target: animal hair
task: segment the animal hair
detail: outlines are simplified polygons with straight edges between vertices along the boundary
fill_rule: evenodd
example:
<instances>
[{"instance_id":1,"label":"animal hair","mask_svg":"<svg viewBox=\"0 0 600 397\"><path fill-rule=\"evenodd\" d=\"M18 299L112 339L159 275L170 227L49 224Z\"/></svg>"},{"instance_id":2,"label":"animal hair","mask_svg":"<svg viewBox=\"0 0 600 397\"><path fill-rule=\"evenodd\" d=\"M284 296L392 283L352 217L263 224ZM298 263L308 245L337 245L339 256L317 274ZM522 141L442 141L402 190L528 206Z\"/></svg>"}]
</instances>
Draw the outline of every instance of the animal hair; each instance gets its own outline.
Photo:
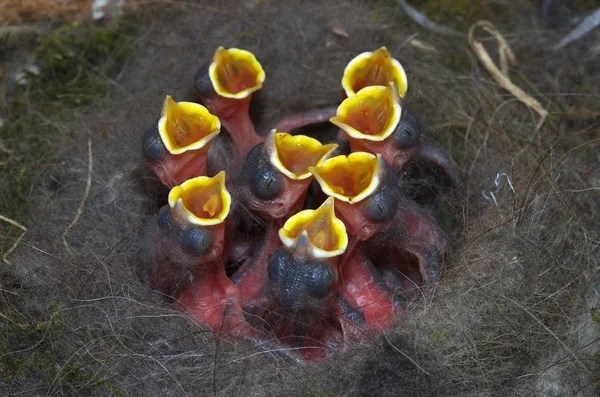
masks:
<instances>
[{"instance_id":1,"label":"animal hair","mask_svg":"<svg viewBox=\"0 0 600 397\"><path fill-rule=\"evenodd\" d=\"M26 220L27 233L0 272L0 395L87 395L338 396L459 396L528 395L595 396L599 379L598 269L600 256L598 119L589 115L600 94L598 56L591 51L600 36L597 31L557 52L549 51L565 31L545 29L534 2L481 2L516 54L521 65L510 73L514 82L542 101L552 116L536 131L537 115L500 88L471 53L464 38L438 35L416 26L395 1L248 1L192 2L167 0L126 4L124 20L135 25L132 54L105 99L76 112L76 117L60 124L60 134L50 138L61 160L29 195L33 206ZM266 82L253 100L252 112L259 134L266 134L277 120L296 111L340 104L343 67L357 54L384 46L404 65L409 79L407 99L422 122L425 137L453 158L465 177L463 185L452 189L423 164L413 164L406 188L438 218L448 243L439 281L424 288L398 316L392 329L335 353L331 359L305 365L288 359L293 347L233 340L201 326L149 287L146 273L156 243L148 230L168 193L142 161L140 142L143 132L156 123L166 94L178 101L193 99L193 75L218 46L243 48L254 52L266 71ZM87 184L88 138L93 142L93 171L89 193L78 222L69 229L70 252L64 247L61 237L77 212ZM211 147L210 170L228 166L230 141L221 133ZM59 189L49 190L50 177L60 180ZM483 41L491 55L493 41ZM435 49L426 51L415 39Z\"/></svg>"}]
</instances>

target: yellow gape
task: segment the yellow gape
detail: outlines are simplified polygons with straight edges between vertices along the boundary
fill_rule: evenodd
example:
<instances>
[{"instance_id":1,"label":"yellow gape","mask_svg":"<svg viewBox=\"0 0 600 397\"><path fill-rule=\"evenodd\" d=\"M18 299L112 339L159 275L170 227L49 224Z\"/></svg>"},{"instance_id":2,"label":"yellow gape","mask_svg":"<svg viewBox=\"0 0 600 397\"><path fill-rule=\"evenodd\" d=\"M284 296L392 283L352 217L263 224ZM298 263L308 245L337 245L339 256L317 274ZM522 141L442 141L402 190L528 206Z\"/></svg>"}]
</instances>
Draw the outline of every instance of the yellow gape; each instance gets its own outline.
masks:
<instances>
[{"instance_id":1,"label":"yellow gape","mask_svg":"<svg viewBox=\"0 0 600 397\"><path fill-rule=\"evenodd\" d=\"M331 154L338 146L337 144L322 144L316 139L303 135L293 135L283 132L277 132L273 129L267 138L266 143L270 152L269 158L272 165L289 178L295 180L301 180L306 179L312 176L309 168L313 166L320 166Z\"/></svg>"},{"instance_id":2,"label":"yellow gape","mask_svg":"<svg viewBox=\"0 0 600 397\"><path fill-rule=\"evenodd\" d=\"M187 180L183 184L176 186L170 191L168 200L171 208L175 209L176 214L191 224L206 226L221 224L228 216L231 204L231 197L225 186L225 171L222 171L213 178L202 176Z\"/></svg>"},{"instance_id":3,"label":"yellow gape","mask_svg":"<svg viewBox=\"0 0 600 397\"><path fill-rule=\"evenodd\" d=\"M382 86L372 86L363 88L355 95L344 100L337 110L336 115L329 120L339 127L348 135L352 138L373 141L383 141L393 133L399 123L401 115L401 108L398 102L393 83L386 87Z\"/></svg>"},{"instance_id":4,"label":"yellow gape","mask_svg":"<svg viewBox=\"0 0 600 397\"><path fill-rule=\"evenodd\" d=\"M171 96L167 96L163 106L162 116L158 123L158 128L161 139L167 149L171 154L176 155L181 154L187 151L198 150L207 147L214 138L219 134L221 126L219 119L213 115L203 106L199 104L190 102L175 102Z\"/></svg>"},{"instance_id":5,"label":"yellow gape","mask_svg":"<svg viewBox=\"0 0 600 397\"><path fill-rule=\"evenodd\" d=\"M390 82L394 82L397 88L399 96L403 98L407 90L407 78L403 67L397 59L392 58L386 47L381 47L375 51L361 53L349 62L344 71L342 82L342 86L345 92L348 97L352 96L365 87L377 85L382 86L388 86Z\"/></svg>"},{"instance_id":6,"label":"yellow gape","mask_svg":"<svg viewBox=\"0 0 600 397\"><path fill-rule=\"evenodd\" d=\"M265 78L265 73L261 65L253 54L248 51L235 48L226 49L220 46L216 51L213 57L213 61L209 67L209 77L213 87L218 95L228 98L241 99L260 89Z\"/></svg>"},{"instance_id":7,"label":"yellow gape","mask_svg":"<svg viewBox=\"0 0 600 397\"><path fill-rule=\"evenodd\" d=\"M319 167L311 167L310 170L312 172L324 193L339 200L353 204L359 202L369 196L376 190L380 183L381 175L385 166L380 154L375 155L364 152L356 152L346 156L342 155L331 158L327 160Z\"/></svg>"},{"instance_id":8,"label":"yellow gape","mask_svg":"<svg viewBox=\"0 0 600 397\"><path fill-rule=\"evenodd\" d=\"M315 258L331 258L343 254L347 248L348 242L348 238L344 223L335 216L334 205L334 199L330 197L317 210L304 210L290 217L279 231L279 236L284 245L293 250L298 254L311 256Z\"/></svg>"}]
</instances>

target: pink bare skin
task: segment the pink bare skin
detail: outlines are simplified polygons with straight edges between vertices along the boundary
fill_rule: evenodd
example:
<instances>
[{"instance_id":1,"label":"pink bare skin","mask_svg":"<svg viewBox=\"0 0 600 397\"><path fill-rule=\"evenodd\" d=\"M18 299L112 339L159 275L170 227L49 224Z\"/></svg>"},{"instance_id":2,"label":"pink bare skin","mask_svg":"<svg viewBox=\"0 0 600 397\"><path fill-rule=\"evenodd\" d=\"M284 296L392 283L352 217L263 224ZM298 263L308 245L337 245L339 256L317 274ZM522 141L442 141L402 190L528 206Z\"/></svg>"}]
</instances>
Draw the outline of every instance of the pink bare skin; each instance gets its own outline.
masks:
<instances>
[{"instance_id":1,"label":"pink bare skin","mask_svg":"<svg viewBox=\"0 0 600 397\"><path fill-rule=\"evenodd\" d=\"M402 149L397 148L390 144L389 140L379 142L350 138L349 140L352 151L357 152L361 151L371 153L380 153L386 162L393 168L396 173L399 170L418 153L418 146Z\"/></svg>"},{"instance_id":2,"label":"pink bare skin","mask_svg":"<svg viewBox=\"0 0 600 397\"><path fill-rule=\"evenodd\" d=\"M414 292L423 285L436 282L439 277L439 273L445 247L445 240L441 230L432 216L416 202L404 198L400 203L395 216L386 229L379 234L370 242L365 242L364 251L373 261L377 267L385 266L399 278L405 290Z\"/></svg>"},{"instance_id":3,"label":"pink bare skin","mask_svg":"<svg viewBox=\"0 0 600 397\"><path fill-rule=\"evenodd\" d=\"M412 200L402 200L399 212L402 216L403 223L399 220L398 224L403 226L403 231L399 243L395 246L390 247L392 253L394 249L407 252L415 256L417 259L423 283L431 283L437 281L439 274L439 268L442 256L445 249L445 240L441 230L433 217L424 209Z\"/></svg>"},{"instance_id":4,"label":"pink bare skin","mask_svg":"<svg viewBox=\"0 0 600 397\"><path fill-rule=\"evenodd\" d=\"M265 339L276 340L281 344L288 345L294 349L291 359L311 361L324 359L330 355L336 346L342 346L342 336L339 327L332 316L332 312L328 307L311 309L307 308L292 312L282 309L273 298L267 273L268 258L274 249L282 246L277 232L278 228L272 223L267 233L266 239L256 256L244 263L232 278L236 282L239 289L240 300L247 320L257 331L263 333L262 337L255 338L255 342L260 346L270 343Z\"/></svg>"},{"instance_id":5,"label":"pink bare skin","mask_svg":"<svg viewBox=\"0 0 600 397\"><path fill-rule=\"evenodd\" d=\"M335 205L336 207L336 213L346 226L347 231L352 240L360 241L364 241L368 240L375 235L384 231L389 227L389 221L380 223L376 223L368 219L363 210L362 211L363 203L352 204L338 200Z\"/></svg>"},{"instance_id":6,"label":"pink bare skin","mask_svg":"<svg viewBox=\"0 0 600 397\"><path fill-rule=\"evenodd\" d=\"M160 230L158 258L152 272L152 282L154 289L169 297L176 298L181 288L188 281L191 271L196 267L201 266L205 263L212 263L220 260L224 251L224 231L223 224L206 228L211 240L210 245L200 253L188 251L181 239L187 226L173 216L169 207L165 206L159 212L159 226Z\"/></svg>"},{"instance_id":7,"label":"pink bare skin","mask_svg":"<svg viewBox=\"0 0 600 397\"><path fill-rule=\"evenodd\" d=\"M338 154L344 154L344 148L350 145L352 151L363 151L371 153L381 153L385 161L397 172L408 162L414 160L419 160L428 162L442 171L456 187L461 184L460 173L456 167L444 153L433 145L416 142L415 146L402 148L394 147L389 141L377 142L365 140L348 139L346 134L340 129L337 138L339 145ZM337 107L327 107L308 110L292 114L278 121L276 125L276 130L289 132L303 127L326 122L332 117L336 115ZM403 119L403 127L418 130L416 137L420 134L420 125L415 119L411 109L408 116Z\"/></svg>"},{"instance_id":8,"label":"pink bare skin","mask_svg":"<svg viewBox=\"0 0 600 397\"><path fill-rule=\"evenodd\" d=\"M163 184L170 189L175 186L182 184L186 180L202 175L206 175L207 169L207 154L208 148L187 152L180 155L176 155L166 152L161 162L148 164Z\"/></svg>"},{"instance_id":9,"label":"pink bare skin","mask_svg":"<svg viewBox=\"0 0 600 397\"><path fill-rule=\"evenodd\" d=\"M163 184L169 188L179 185L186 180L197 176L206 175L207 165L207 157L209 145L196 150L190 150L181 154L174 155L169 152L162 141L156 128L150 128L144 135L142 141L142 152L146 163L154 172Z\"/></svg>"},{"instance_id":10,"label":"pink bare skin","mask_svg":"<svg viewBox=\"0 0 600 397\"><path fill-rule=\"evenodd\" d=\"M378 252L378 248L385 247L386 251L398 254L407 253L417 258L421 269L423 282L430 282L437 279L441 257L445 247L444 237L437 223L419 204L407 199L402 199L399 204L396 214L390 221L380 225L374 224L364 217L362 223L356 222L359 217L345 219L347 229L353 232L359 241L370 241L374 248L370 254Z\"/></svg>"},{"instance_id":11,"label":"pink bare skin","mask_svg":"<svg viewBox=\"0 0 600 397\"><path fill-rule=\"evenodd\" d=\"M248 304L267 306L270 299L266 293L268 287L267 264L268 257L273 250L282 245L278 234L279 226L272 222L266 232L266 236L259 250L252 257L247 259L236 272L232 278L238 286L242 307Z\"/></svg>"},{"instance_id":12,"label":"pink bare skin","mask_svg":"<svg viewBox=\"0 0 600 397\"><path fill-rule=\"evenodd\" d=\"M453 185L458 186L461 184L461 179L460 172L447 156L438 148L430 144L426 144L420 143L415 147L399 149L389 144L388 140L381 142L375 142L363 140L357 140L350 138L350 146L353 151L365 151L371 153L380 153L384 159L396 172L403 168L408 162L415 161L423 161L429 163L434 167L442 171Z\"/></svg>"},{"instance_id":13,"label":"pink bare skin","mask_svg":"<svg viewBox=\"0 0 600 397\"><path fill-rule=\"evenodd\" d=\"M176 304L176 309L193 315L201 323L206 325L216 332L227 334L234 337L244 337L252 334L244 318L239 298L239 291L233 282L226 276L224 268L225 264L223 260L210 263L205 263L193 270L191 280L180 294Z\"/></svg>"},{"instance_id":14,"label":"pink bare skin","mask_svg":"<svg viewBox=\"0 0 600 397\"><path fill-rule=\"evenodd\" d=\"M375 266L360 250L354 250L348 256L346 261L341 266L341 277L339 288L340 299L344 299L344 305L340 305L337 313L343 332L345 341L361 340L367 336L378 333L389 328L393 321L395 305L392 294L382 288Z\"/></svg>"},{"instance_id":15,"label":"pink bare skin","mask_svg":"<svg viewBox=\"0 0 600 397\"><path fill-rule=\"evenodd\" d=\"M174 213L168 205L159 210L158 221L160 231L159 254L152 275L153 287L176 301L177 310L191 313L202 324L219 333L224 332L236 337L248 335L248 326L245 322L239 300L239 293L236 286L225 274L226 254L225 233L226 227L225 223L209 226L201 226L189 224Z\"/></svg>"},{"instance_id":16,"label":"pink bare skin","mask_svg":"<svg viewBox=\"0 0 600 397\"><path fill-rule=\"evenodd\" d=\"M310 184L311 179L299 180L293 180L283 177L285 182L281 195L274 199L266 202L252 198L247 202L248 208L261 215L274 220L285 221L288 217L301 210Z\"/></svg>"},{"instance_id":17,"label":"pink bare skin","mask_svg":"<svg viewBox=\"0 0 600 397\"><path fill-rule=\"evenodd\" d=\"M454 165L445 153L444 153L438 148L430 144L421 144L416 155L416 160L428 162L439 169L448 177L450 182L455 186L460 186L462 181L459 169Z\"/></svg>"},{"instance_id":18,"label":"pink bare skin","mask_svg":"<svg viewBox=\"0 0 600 397\"><path fill-rule=\"evenodd\" d=\"M254 124L250 117L249 110L252 94L242 99L235 99L222 97L215 93L212 97L202 96L202 102L210 112L219 118L223 126L229 133L240 153L244 157L255 145L264 141L264 138L257 135Z\"/></svg>"},{"instance_id":19,"label":"pink bare skin","mask_svg":"<svg viewBox=\"0 0 600 397\"><path fill-rule=\"evenodd\" d=\"M290 345L301 359L309 361L323 359L330 355L334 346L341 346L342 335L329 307L333 297L333 291L321 300L325 303L317 307L305 306L295 309L284 309L277 302L272 283L268 275L268 260L272 252L282 246L277 232L279 228L273 221L268 230L263 244L254 257L249 259L240 268L232 278L237 284L244 313L248 322L257 330L284 344ZM299 301L304 302L310 301L309 297L304 295L303 291L299 289L297 297ZM293 270L295 263L287 262L290 266L283 271ZM265 340L263 336L256 341Z\"/></svg>"},{"instance_id":20,"label":"pink bare skin","mask_svg":"<svg viewBox=\"0 0 600 397\"><path fill-rule=\"evenodd\" d=\"M381 252L391 252L395 255L404 256L408 262L416 258L420 275L419 285L436 280L439 272L439 268L445 243L442 233L436 221L429 215L425 209L415 202L403 196L395 176L390 172L386 170L382 179L382 183L373 194L356 204L352 204L338 200L336 204L336 214L344 221L350 240L351 247L363 241L372 247L365 253L378 263L377 254Z\"/></svg>"},{"instance_id":21,"label":"pink bare skin","mask_svg":"<svg viewBox=\"0 0 600 397\"><path fill-rule=\"evenodd\" d=\"M204 66L198 71L194 79L196 93L201 101L211 113L219 117L222 125L229 133L242 158L245 158L250 149L259 143L263 142L264 138L257 135L254 124L250 117L249 110L252 94L240 99L223 97L216 92L208 75L208 66Z\"/></svg>"},{"instance_id":22,"label":"pink bare skin","mask_svg":"<svg viewBox=\"0 0 600 397\"><path fill-rule=\"evenodd\" d=\"M248 325L244 320L237 287L227 276L225 272L226 260L224 238L225 226L221 224L213 227L214 229L211 250L208 254L201 257L191 266L189 278L177 298L176 305L177 310L190 313L201 323L209 327L217 333L224 333L236 337L241 337L248 334Z\"/></svg>"},{"instance_id":23,"label":"pink bare skin","mask_svg":"<svg viewBox=\"0 0 600 397\"><path fill-rule=\"evenodd\" d=\"M423 285L437 281L444 247L444 238L436 222L421 206L411 200L401 199L395 215L382 229L377 227L376 234L357 232L361 236L370 235L370 237L357 244L356 248L342 258L340 266L341 271L340 292L341 302L339 316L346 340L360 340L370 333L379 333L390 326L395 315L402 312L402 303L406 298L416 296ZM363 224L352 223L353 231L361 227L368 227L368 219L363 217Z\"/></svg>"},{"instance_id":24,"label":"pink bare skin","mask_svg":"<svg viewBox=\"0 0 600 397\"><path fill-rule=\"evenodd\" d=\"M278 170L273 167L269 161L268 156L263 150L264 145L258 145L251 150L242 166L242 171L237 181L233 184L231 189L234 201L240 205L236 209L239 215L244 216L243 211L258 215L269 220L278 220L280 227L286 219L302 208L312 178L297 180L290 179Z\"/></svg>"},{"instance_id":25,"label":"pink bare skin","mask_svg":"<svg viewBox=\"0 0 600 397\"><path fill-rule=\"evenodd\" d=\"M306 126L328 122L330 118L336 115L337 107L333 106L333 107L318 108L292 114L285 117L276 123L275 127L277 131L287 132L291 133L292 131Z\"/></svg>"}]
</instances>

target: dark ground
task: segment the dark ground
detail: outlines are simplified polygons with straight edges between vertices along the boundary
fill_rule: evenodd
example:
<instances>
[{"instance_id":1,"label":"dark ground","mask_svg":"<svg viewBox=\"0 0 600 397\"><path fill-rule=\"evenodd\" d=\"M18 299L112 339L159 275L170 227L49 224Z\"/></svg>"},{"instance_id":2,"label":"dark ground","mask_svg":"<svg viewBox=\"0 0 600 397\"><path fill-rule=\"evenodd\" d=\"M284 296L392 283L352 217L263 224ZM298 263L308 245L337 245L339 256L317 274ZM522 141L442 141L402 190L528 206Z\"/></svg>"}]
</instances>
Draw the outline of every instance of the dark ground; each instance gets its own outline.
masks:
<instances>
[{"instance_id":1,"label":"dark ground","mask_svg":"<svg viewBox=\"0 0 600 397\"><path fill-rule=\"evenodd\" d=\"M57 395L426 396L593 396L600 388L598 271L600 252L600 119L600 32L594 32L556 52L550 49L572 28L569 20L592 7L587 2L569 2L543 13L539 2L477 1L423 1L411 3L437 21L463 32L478 18L491 19L515 52L520 64L511 71L511 79L550 111L545 123L536 131L539 116L493 82L468 46L466 37L433 34L414 24L394 1L290 2L256 1L146 4L129 10L116 28L109 22L92 33L83 25L50 37L55 25L41 24L3 36L1 159L0 214L26 226L26 235L0 268L0 395ZM449 248L439 284L431 286L389 333L364 345L352 346L329 361L300 367L289 364L276 352L265 352L245 343L236 344L202 329L150 291L142 276L150 242L144 239L144 228L164 202L165 192L141 160L140 134L157 120L166 93L178 100L191 99L193 75L219 45L253 50L268 75L252 109L262 133L275 121L291 112L339 103L342 70L353 55L385 45L401 62L409 75L408 99L421 117L426 136L451 156L463 173L465 185L452 190L430 174L413 184L440 186L432 203L447 234ZM14 85L14 71L28 62L40 66L40 74L22 87ZM0 242L5 253L21 231L4 221ZM221 133L213 151L213 165L226 156L227 137ZM88 139L92 144L92 172L88 176ZM496 58L494 40L485 39L486 49ZM70 226L84 197L82 215ZM43 37L34 52L36 36Z\"/></svg>"}]
</instances>

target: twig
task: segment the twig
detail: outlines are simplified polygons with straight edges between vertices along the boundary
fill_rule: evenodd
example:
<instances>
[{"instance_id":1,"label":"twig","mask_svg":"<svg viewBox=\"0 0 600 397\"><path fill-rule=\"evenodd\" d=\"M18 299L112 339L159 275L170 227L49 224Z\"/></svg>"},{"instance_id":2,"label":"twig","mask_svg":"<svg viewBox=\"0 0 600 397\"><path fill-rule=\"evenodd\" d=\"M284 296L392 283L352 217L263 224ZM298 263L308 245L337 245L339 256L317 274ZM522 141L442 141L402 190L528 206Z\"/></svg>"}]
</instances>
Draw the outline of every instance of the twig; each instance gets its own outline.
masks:
<instances>
[{"instance_id":1,"label":"twig","mask_svg":"<svg viewBox=\"0 0 600 397\"><path fill-rule=\"evenodd\" d=\"M3 261L8 264L10 263L7 258L17 247L27 231L27 228L18 222L9 218L0 215L0 220L1 220L15 227L16 227L23 231L3 256Z\"/></svg>"},{"instance_id":2,"label":"twig","mask_svg":"<svg viewBox=\"0 0 600 397\"><path fill-rule=\"evenodd\" d=\"M435 33L446 35L455 36L464 36L464 34L444 25L438 24L432 21L425 15L417 10L409 4L408 4L406 0L397 0L397 2L400 6L413 21L417 24L425 29Z\"/></svg>"},{"instance_id":3,"label":"twig","mask_svg":"<svg viewBox=\"0 0 600 397\"><path fill-rule=\"evenodd\" d=\"M87 199L89 195L92 179L93 161L92 146L92 142L90 137L88 140L88 170L86 186L85 190L84 195L80 203L75 216L71 222L65 230L62 237L65 248L71 253L72 251L70 246L67 241L66 237L71 228L77 223L83 212L83 208Z\"/></svg>"},{"instance_id":4,"label":"twig","mask_svg":"<svg viewBox=\"0 0 600 397\"><path fill-rule=\"evenodd\" d=\"M491 22L482 20L473 24L469 30L468 35L468 42L473 51L479 59L493 79L503 88L508 91L520 101L538 113L541 117L536 126L536 131L540 128L549 112L535 99L526 93L512 82L508 76L508 62L515 66L518 62L514 54L504 39ZM501 66L502 70L499 69L491 58L483 45L474 39L474 32L479 26L494 36L497 40Z\"/></svg>"},{"instance_id":5,"label":"twig","mask_svg":"<svg viewBox=\"0 0 600 397\"><path fill-rule=\"evenodd\" d=\"M437 53L439 54L440 52L436 47L426 42L419 40L415 38L413 38L409 40L409 44L415 48L426 52ZM416 35L411 36L412 37Z\"/></svg>"},{"instance_id":6,"label":"twig","mask_svg":"<svg viewBox=\"0 0 600 397\"><path fill-rule=\"evenodd\" d=\"M579 39L600 25L600 8L598 8L587 17L574 29L568 34L558 43L552 48L555 52L556 51L561 49L571 42Z\"/></svg>"}]
</instances>

